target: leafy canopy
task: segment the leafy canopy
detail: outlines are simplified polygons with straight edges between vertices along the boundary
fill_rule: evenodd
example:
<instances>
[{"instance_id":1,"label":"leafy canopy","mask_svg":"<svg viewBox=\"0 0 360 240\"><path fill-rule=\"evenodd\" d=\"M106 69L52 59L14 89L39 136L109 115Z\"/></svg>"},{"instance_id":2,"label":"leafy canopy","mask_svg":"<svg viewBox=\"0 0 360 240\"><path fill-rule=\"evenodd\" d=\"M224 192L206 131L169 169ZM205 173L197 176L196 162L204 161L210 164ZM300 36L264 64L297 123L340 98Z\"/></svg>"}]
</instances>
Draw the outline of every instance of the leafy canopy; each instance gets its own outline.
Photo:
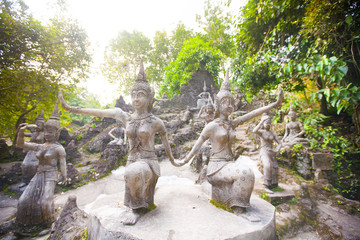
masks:
<instances>
[{"instance_id":1,"label":"leafy canopy","mask_svg":"<svg viewBox=\"0 0 360 240\"><path fill-rule=\"evenodd\" d=\"M18 5L15 1L1 0L0 25L0 63L1 67L0 80L0 110L1 114L0 123L0 131L5 136L13 136L18 125L25 121L32 122L41 110L45 108L45 115L50 114L53 108L59 87L65 88L70 92L78 82L86 77L86 74L91 57L87 49L88 44L86 32L78 26L76 22L60 17L53 18L48 25L44 25L32 17L27 11L27 6L20 2Z\"/></svg>"},{"instance_id":2,"label":"leafy canopy","mask_svg":"<svg viewBox=\"0 0 360 240\"><path fill-rule=\"evenodd\" d=\"M192 74L203 67L214 77L214 80L216 80L220 71L220 63L224 57L220 50L210 46L210 42L205 42L199 37L194 37L184 42L184 46L178 55L175 61L171 62L165 69L165 78L162 84L160 90L159 95L162 95L165 91L170 98L175 94L180 92L180 88L182 85L186 85L191 78Z\"/></svg>"}]
</instances>

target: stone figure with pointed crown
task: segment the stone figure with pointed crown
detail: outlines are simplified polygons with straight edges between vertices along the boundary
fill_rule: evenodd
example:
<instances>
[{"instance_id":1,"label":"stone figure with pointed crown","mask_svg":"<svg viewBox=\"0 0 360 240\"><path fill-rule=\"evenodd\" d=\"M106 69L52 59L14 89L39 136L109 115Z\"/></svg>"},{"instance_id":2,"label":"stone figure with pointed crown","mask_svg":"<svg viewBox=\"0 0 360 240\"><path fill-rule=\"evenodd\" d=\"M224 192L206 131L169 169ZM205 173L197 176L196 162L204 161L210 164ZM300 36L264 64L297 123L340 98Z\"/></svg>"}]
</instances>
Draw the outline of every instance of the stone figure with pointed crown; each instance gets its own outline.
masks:
<instances>
[{"instance_id":1,"label":"stone figure with pointed crown","mask_svg":"<svg viewBox=\"0 0 360 240\"><path fill-rule=\"evenodd\" d=\"M235 139L235 128L241 124L278 106L282 103L283 95L281 88L278 97L277 101L248 113L233 120L229 119L230 114L234 111L234 99L230 91L229 74L227 71L226 77L222 84L221 88L215 99L215 119L206 125L197 141L191 151L187 155L184 160L184 164L192 159L199 151L204 142L209 139L211 144L211 154L209 163L207 167L207 180L212 186L212 199L221 202L234 210L235 213L241 213L246 208L250 206L250 197L254 186L255 178L252 169L243 165L239 161L235 161L231 146Z\"/></svg>"},{"instance_id":2,"label":"stone figure with pointed crown","mask_svg":"<svg viewBox=\"0 0 360 240\"><path fill-rule=\"evenodd\" d=\"M149 211L154 206L154 193L156 184L160 174L160 169L155 152L155 134L159 133L167 155L169 159L174 166L178 166L172 154L170 146L167 138L165 126L162 120L155 116L151 113L153 105L154 91L150 86L146 78L142 61L141 60L139 73L135 82L131 89L131 95L132 105L135 109L134 113L130 114L119 108L109 109L86 109L70 106L64 101L61 90L59 93L59 99L64 109L74 113L84 114L93 116L113 118L120 121L124 124L129 143L129 150L127 162L125 169L125 196L124 205L129 208L122 220L125 225L135 224L142 215Z\"/></svg>"},{"instance_id":3,"label":"stone figure with pointed crown","mask_svg":"<svg viewBox=\"0 0 360 240\"><path fill-rule=\"evenodd\" d=\"M209 92L207 92L207 88L205 80L204 83L203 92L200 93L198 97L200 98L197 101L197 108L200 109L204 106L206 106L210 101L212 104L212 99Z\"/></svg>"},{"instance_id":4,"label":"stone figure with pointed crown","mask_svg":"<svg viewBox=\"0 0 360 240\"><path fill-rule=\"evenodd\" d=\"M260 138L261 142L260 153L260 158L262 162L263 166L264 178L264 185L267 191L270 192L274 188L278 186L278 163L276 158L276 154L280 151L282 144L280 140L276 134L270 131L271 123L271 117L266 113L264 113L258 125L253 129L253 133L257 134ZM273 148L273 142L277 143L276 149Z\"/></svg>"},{"instance_id":5,"label":"stone figure with pointed crown","mask_svg":"<svg viewBox=\"0 0 360 240\"><path fill-rule=\"evenodd\" d=\"M57 165L59 164L63 180L66 181L67 174L66 163L66 155L64 147L59 143L57 142L60 134L61 129L58 112L58 102L56 102L53 113L48 121L44 124L44 133L45 143L24 142L24 130L37 127L38 126L24 123L19 126L18 137L16 143L18 147L34 151L36 152L36 156L39 161L37 171L35 175L31 180L19 199L18 204L16 218L16 223L21 231L32 230L37 227L50 227L51 223L55 221L54 193L56 184L58 181L58 176Z\"/></svg>"},{"instance_id":6,"label":"stone figure with pointed crown","mask_svg":"<svg viewBox=\"0 0 360 240\"><path fill-rule=\"evenodd\" d=\"M285 133L282 140L283 146L285 148L291 148L296 144L301 144L305 146L309 146L309 140L303 136L305 133L305 131L301 122L297 121L296 120L297 116L297 112L294 110L292 105L290 105L290 110L288 114L289 120L285 127Z\"/></svg>"},{"instance_id":7,"label":"stone figure with pointed crown","mask_svg":"<svg viewBox=\"0 0 360 240\"><path fill-rule=\"evenodd\" d=\"M39 162L36 156L36 151L32 150L28 151L21 165L23 182L27 185L35 174L36 174L38 163ZM41 144L44 143L44 110L42 109L39 115L35 120L35 124L34 127L28 129L32 132L30 133L24 132L24 136L26 137L30 137L31 138L30 142Z\"/></svg>"}]
</instances>

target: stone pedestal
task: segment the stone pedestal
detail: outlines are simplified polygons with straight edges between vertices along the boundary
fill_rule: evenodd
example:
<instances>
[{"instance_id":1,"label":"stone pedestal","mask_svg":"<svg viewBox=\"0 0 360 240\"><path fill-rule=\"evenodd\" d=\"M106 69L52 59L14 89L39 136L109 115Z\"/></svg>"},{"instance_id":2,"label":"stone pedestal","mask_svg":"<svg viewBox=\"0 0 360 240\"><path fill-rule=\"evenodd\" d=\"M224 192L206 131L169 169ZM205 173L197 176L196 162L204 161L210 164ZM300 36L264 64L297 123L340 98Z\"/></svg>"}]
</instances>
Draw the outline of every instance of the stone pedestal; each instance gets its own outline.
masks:
<instances>
[{"instance_id":1,"label":"stone pedestal","mask_svg":"<svg viewBox=\"0 0 360 240\"><path fill-rule=\"evenodd\" d=\"M88 226L88 233L89 239L142 239L146 240L169 239L195 239L199 240L204 239L252 239L256 240L267 239L276 239L275 226L275 208L267 202L255 196L251 198L251 206L245 214L238 216L234 214L218 208L211 204L209 198L202 190L200 185L195 185L189 179L174 177L165 184L161 184L161 180L156 190L155 199L156 209L146 214L133 226L124 226L120 221L121 217L125 210L119 203L122 203L123 196L119 195L114 200L114 196L109 198L113 200L107 201L106 197L98 199L98 203L92 203L89 212L92 216ZM259 217L260 222L250 222L249 217Z\"/></svg>"}]
</instances>

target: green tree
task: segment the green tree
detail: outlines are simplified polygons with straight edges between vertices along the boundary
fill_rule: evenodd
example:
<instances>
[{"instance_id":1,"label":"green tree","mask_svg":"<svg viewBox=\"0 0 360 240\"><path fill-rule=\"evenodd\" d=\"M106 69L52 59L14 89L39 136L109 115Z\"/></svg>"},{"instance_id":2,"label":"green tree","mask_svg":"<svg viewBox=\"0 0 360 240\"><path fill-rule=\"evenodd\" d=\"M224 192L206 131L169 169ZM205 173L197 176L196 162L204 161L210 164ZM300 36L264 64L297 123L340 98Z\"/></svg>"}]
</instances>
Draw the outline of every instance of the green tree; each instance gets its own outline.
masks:
<instances>
[{"instance_id":1,"label":"green tree","mask_svg":"<svg viewBox=\"0 0 360 240\"><path fill-rule=\"evenodd\" d=\"M149 55L149 61L150 65L146 68L147 73L147 77L158 87L163 80L164 76L164 67L168 65L171 60L171 54L170 49L171 45L171 41L168 37L166 31L161 32L157 31L154 38L153 42L153 46L152 50Z\"/></svg>"},{"instance_id":2,"label":"green tree","mask_svg":"<svg viewBox=\"0 0 360 240\"><path fill-rule=\"evenodd\" d=\"M185 41L193 37L194 37L194 32L186 27L183 23L179 22L175 29L172 32L172 34L170 38L171 42L170 47L171 47L170 52L171 50L171 57L170 62L175 60L177 57L183 46Z\"/></svg>"},{"instance_id":3,"label":"green tree","mask_svg":"<svg viewBox=\"0 0 360 240\"><path fill-rule=\"evenodd\" d=\"M159 95L162 95L165 91L170 98L176 93L180 93L180 88L182 85L186 85L191 78L192 74L203 67L214 77L214 81L218 82L217 81L220 70L221 62L224 58L224 57L220 50L210 46L210 43L203 41L200 37L196 37L188 40L184 42L184 46L178 55L175 61L171 62L165 69L165 79L161 86L160 90Z\"/></svg>"},{"instance_id":4,"label":"green tree","mask_svg":"<svg viewBox=\"0 0 360 240\"><path fill-rule=\"evenodd\" d=\"M149 53L151 50L150 39L148 38L142 33L134 30L132 33L125 31L119 32L118 36L111 40L110 44L106 47L105 54L105 61L101 68L103 73L107 78L111 82L119 82L120 89L125 95L129 95L129 91L128 91L134 82L135 81L140 64L140 59L143 59L145 65L149 58Z\"/></svg>"},{"instance_id":5,"label":"green tree","mask_svg":"<svg viewBox=\"0 0 360 240\"><path fill-rule=\"evenodd\" d=\"M204 19L199 15L196 16L196 20L205 33L201 35L205 42L209 42L213 46L217 48L222 51L225 56L230 57L234 53L233 49L234 45L233 36L231 33L232 19L232 15L228 12L224 12L224 7L228 7L230 5L231 1L224 2L222 7L221 4L214 5L214 1L207 0L205 1L204 14Z\"/></svg>"},{"instance_id":6,"label":"green tree","mask_svg":"<svg viewBox=\"0 0 360 240\"><path fill-rule=\"evenodd\" d=\"M21 2L17 3L12 1L1 0L0 25L0 62L1 68L0 79L0 110L1 114L0 123L0 127L1 131L4 136L14 137L17 126L24 121L33 121L42 108L49 112L51 111L57 98L57 92L60 87L72 91L75 84L86 77L86 73L91 57L87 50L88 43L86 33L77 24L77 23L61 17L56 17L50 20L49 25L43 25L29 14L27 10L27 6Z\"/></svg>"},{"instance_id":7,"label":"green tree","mask_svg":"<svg viewBox=\"0 0 360 240\"><path fill-rule=\"evenodd\" d=\"M64 93L68 103L72 106L75 106L83 108L101 108L101 105L96 95L88 92L86 88L81 87L77 87L74 92L66 93ZM90 122L93 117L85 115L71 113L67 111L61 111L62 115L66 115L63 117L69 122L71 122L76 124L80 126L82 126L89 122Z\"/></svg>"}]
</instances>

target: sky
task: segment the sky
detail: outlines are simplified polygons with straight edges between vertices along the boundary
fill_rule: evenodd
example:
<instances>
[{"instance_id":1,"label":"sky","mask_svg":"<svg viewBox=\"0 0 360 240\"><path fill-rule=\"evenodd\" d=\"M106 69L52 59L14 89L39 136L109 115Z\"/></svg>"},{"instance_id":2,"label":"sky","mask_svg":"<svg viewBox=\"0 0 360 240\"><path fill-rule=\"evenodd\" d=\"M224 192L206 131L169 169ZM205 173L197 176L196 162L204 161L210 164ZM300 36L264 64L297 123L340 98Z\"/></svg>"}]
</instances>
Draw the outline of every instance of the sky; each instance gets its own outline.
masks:
<instances>
[{"instance_id":1,"label":"sky","mask_svg":"<svg viewBox=\"0 0 360 240\"><path fill-rule=\"evenodd\" d=\"M115 38L118 32L125 30L129 32L136 30L141 32L152 40L155 32L165 30L169 35L180 21L186 26L195 30L199 30L196 21L196 14L202 15L204 10L204 4L205 0L100 0L67 0L67 10L72 19L77 19L80 25L87 31L88 35L94 55L94 62L91 67L91 72L90 77L85 85L88 91L97 95L102 105L110 104L119 97L116 86L109 83L102 75L99 68L103 58L105 47L111 39ZM35 18L44 21L54 15L55 11L53 7L56 0L25 0ZM231 9L239 9L247 0L232 0Z\"/></svg>"}]
</instances>

